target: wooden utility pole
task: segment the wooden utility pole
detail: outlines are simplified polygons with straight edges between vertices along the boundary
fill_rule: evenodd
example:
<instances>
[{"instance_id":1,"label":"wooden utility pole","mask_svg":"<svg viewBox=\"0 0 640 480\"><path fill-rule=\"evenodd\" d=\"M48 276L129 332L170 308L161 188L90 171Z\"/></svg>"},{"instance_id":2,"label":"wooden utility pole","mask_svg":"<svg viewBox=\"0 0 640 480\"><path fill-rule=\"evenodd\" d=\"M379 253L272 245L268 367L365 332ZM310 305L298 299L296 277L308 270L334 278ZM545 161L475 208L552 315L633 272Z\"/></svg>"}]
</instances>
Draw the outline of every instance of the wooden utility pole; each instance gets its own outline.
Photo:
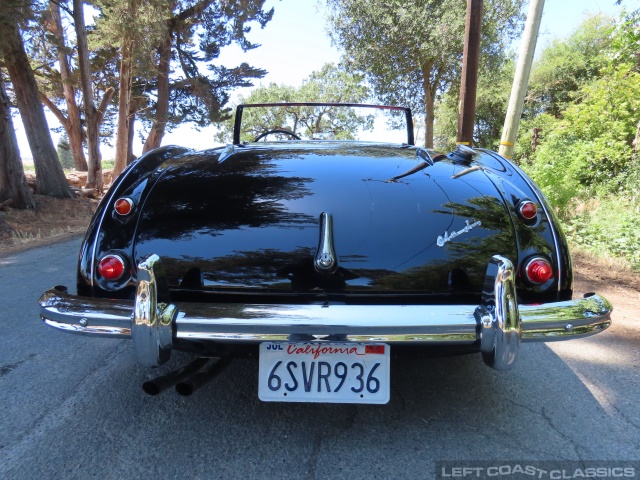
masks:
<instances>
[{"instance_id":1,"label":"wooden utility pole","mask_svg":"<svg viewBox=\"0 0 640 480\"><path fill-rule=\"evenodd\" d=\"M483 0L467 0L464 47L460 97L460 106L458 118L458 126L456 142L459 144L471 145L473 140L473 135L475 120L475 112L480 43L481 25L483 6Z\"/></svg>"},{"instance_id":2,"label":"wooden utility pole","mask_svg":"<svg viewBox=\"0 0 640 480\"><path fill-rule=\"evenodd\" d=\"M541 18L544 6L544 0L531 0L521 43L517 65L504 125L499 149L499 153L506 158L510 159L513 153L514 145L517 135L520 120L522 113L524 100L526 93L538 35Z\"/></svg>"}]
</instances>

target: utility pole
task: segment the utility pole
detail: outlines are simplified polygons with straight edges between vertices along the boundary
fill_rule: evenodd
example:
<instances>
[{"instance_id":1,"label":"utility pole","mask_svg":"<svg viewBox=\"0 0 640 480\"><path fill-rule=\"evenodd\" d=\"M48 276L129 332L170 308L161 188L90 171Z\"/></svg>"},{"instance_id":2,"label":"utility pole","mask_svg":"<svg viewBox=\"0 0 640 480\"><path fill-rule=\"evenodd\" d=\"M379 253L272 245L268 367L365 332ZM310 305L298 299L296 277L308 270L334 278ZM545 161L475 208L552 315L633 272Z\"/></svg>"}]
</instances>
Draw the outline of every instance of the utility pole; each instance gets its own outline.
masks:
<instances>
[{"instance_id":1,"label":"utility pole","mask_svg":"<svg viewBox=\"0 0 640 480\"><path fill-rule=\"evenodd\" d=\"M473 134L475 122L475 116L476 98L480 43L481 26L483 6L483 0L467 0L464 47L460 97L460 107L458 117L458 126L456 143L471 146L473 139Z\"/></svg>"},{"instance_id":2,"label":"utility pole","mask_svg":"<svg viewBox=\"0 0 640 480\"><path fill-rule=\"evenodd\" d=\"M517 135L520 120L522 113L524 100L526 93L538 35L541 18L544 6L544 0L531 0L519 52L519 56L504 124L502 136L499 149L499 153L506 158L510 159L513 153L514 145Z\"/></svg>"}]
</instances>

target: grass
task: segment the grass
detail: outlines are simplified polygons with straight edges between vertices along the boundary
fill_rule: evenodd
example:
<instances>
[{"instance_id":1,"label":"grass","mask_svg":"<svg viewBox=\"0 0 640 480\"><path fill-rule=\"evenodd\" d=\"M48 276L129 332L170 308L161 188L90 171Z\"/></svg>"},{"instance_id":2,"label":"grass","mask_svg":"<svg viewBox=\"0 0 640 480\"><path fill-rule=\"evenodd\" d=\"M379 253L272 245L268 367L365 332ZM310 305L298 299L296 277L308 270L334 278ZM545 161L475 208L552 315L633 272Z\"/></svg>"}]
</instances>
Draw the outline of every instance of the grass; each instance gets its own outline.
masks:
<instances>
[{"instance_id":1,"label":"grass","mask_svg":"<svg viewBox=\"0 0 640 480\"><path fill-rule=\"evenodd\" d=\"M52 228L48 231L43 232L43 231L39 229L35 232L27 232L19 230L13 231L11 233L13 244L18 245L28 244L38 240L49 238L53 238L71 233L77 233L69 226L65 228Z\"/></svg>"}]
</instances>

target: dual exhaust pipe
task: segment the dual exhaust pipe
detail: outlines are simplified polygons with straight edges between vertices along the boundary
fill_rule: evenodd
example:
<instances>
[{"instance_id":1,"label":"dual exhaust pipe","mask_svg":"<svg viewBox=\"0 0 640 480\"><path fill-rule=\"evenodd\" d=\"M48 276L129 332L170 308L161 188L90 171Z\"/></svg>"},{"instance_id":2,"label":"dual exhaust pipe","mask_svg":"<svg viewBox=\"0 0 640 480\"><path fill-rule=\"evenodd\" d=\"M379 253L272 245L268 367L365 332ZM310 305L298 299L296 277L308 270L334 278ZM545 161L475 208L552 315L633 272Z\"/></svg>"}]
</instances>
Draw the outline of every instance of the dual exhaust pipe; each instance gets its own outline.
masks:
<instances>
[{"instance_id":1,"label":"dual exhaust pipe","mask_svg":"<svg viewBox=\"0 0 640 480\"><path fill-rule=\"evenodd\" d=\"M178 369L156 378L143 383L143 389L147 394L155 396L174 386L177 393L183 396L189 396L216 377L230 364L233 357L229 356L217 358L210 358L198 357L190 363Z\"/></svg>"}]
</instances>

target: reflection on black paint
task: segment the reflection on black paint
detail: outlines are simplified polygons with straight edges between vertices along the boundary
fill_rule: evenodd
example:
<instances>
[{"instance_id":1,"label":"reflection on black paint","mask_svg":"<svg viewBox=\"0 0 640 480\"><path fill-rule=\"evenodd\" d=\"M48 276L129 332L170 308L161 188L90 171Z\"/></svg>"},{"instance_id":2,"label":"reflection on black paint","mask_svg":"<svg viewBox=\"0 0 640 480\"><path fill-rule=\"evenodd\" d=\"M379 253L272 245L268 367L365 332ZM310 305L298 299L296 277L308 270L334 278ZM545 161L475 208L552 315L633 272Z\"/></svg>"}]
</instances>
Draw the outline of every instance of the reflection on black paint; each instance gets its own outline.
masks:
<instances>
[{"instance_id":1,"label":"reflection on black paint","mask_svg":"<svg viewBox=\"0 0 640 480\"><path fill-rule=\"evenodd\" d=\"M146 227L140 233L139 241L143 242L158 238L171 239L201 235L214 236L225 230L274 224L294 226L317 223L317 219L311 216L289 211L283 202L313 195L308 185L313 179L285 175L278 172L279 166L272 162L266 153L254 152L228 168L225 162L220 164L203 161L198 165L182 168L178 165L169 169L155 187L147 203L141 220Z\"/></svg>"},{"instance_id":2,"label":"reflection on black paint","mask_svg":"<svg viewBox=\"0 0 640 480\"><path fill-rule=\"evenodd\" d=\"M441 248L447 253L443 258L432 258L429 262L417 267L410 268L403 272L377 278L374 285L381 290L435 291L446 291L452 293L476 293L481 290L487 266L492 256L496 254L514 256L515 248L515 240L510 223L509 213L498 198L479 196L469 198L465 204L449 202L443 205L441 209L432 210L434 214L453 214L456 221L462 224L463 220L467 220L471 223L480 221L482 225L437 248ZM454 224L450 230L458 230Z\"/></svg>"},{"instance_id":3,"label":"reflection on black paint","mask_svg":"<svg viewBox=\"0 0 640 480\"><path fill-rule=\"evenodd\" d=\"M252 149L219 163L200 159L170 165L148 198L140 224L136 257L155 252L162 257L172 287L201 288L229 292L249 290L288 292L362 293L477 294L481 292L489 259L496 254L517 257L509 213L491 185L480 171L465 176L475 181L475 187L451 178L452 166L443 161L430 167L428 176L421 171L401 179L405 185L383 182L399 172L406 172L417 162L414 151L401 156L387 145L365 150L353 144L352 149L318 148L311 153L290 147L276 154L268 148ZM341 267L334 275L318 274L312 264L318 237L318 215L332 204L336 227L336 247ZM482 225L439 248L436 244L437 236L461 228L466 220L481 221ZM374 174L377 182L362 182Z\"/></svg>"}]
</instances>

